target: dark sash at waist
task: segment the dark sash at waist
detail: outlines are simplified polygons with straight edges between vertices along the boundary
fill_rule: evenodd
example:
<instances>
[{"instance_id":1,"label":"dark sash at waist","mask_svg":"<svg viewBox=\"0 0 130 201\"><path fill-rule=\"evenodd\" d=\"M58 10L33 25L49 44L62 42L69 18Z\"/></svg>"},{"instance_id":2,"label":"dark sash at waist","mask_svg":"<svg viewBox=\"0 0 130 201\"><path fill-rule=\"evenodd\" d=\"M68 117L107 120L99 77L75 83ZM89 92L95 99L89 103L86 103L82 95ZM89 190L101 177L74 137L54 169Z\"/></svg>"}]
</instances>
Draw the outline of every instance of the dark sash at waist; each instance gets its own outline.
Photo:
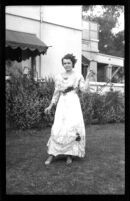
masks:
<instances>
[{"instance_id":1,"label":"dark sash at waist","mask_svg":"<svg viewBox=\"0 0 130 201\"><path fill-rule=\"evenodd\" d=\"M69 92L74 90L74 87L69 87L62 92L64 94L65 94Z\"/></svg>"}]
</instances>

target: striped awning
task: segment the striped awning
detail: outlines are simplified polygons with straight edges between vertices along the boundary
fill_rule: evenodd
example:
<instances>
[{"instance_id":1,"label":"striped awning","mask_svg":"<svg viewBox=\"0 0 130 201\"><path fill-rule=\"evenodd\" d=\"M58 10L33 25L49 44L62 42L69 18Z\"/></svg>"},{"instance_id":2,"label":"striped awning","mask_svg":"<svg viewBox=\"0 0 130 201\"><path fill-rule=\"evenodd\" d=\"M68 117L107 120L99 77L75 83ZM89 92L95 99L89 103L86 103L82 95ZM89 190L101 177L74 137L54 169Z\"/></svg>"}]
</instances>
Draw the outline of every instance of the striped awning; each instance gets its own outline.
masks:
<instances>
[{"instance_id":1,"label":"striped awning","mask_svg":"<svg viewBox=\"0 0 130 201\"><path fill-rule=\"evenodd\" d=\"M19 61L24 60L32 56L36 56L41 54L45 54L48 48L49 47L34 34L27 33L23 32L14 31L10 30L6 30L6 55L7 59L15 60Z\"/></svg>"}]
</instances>

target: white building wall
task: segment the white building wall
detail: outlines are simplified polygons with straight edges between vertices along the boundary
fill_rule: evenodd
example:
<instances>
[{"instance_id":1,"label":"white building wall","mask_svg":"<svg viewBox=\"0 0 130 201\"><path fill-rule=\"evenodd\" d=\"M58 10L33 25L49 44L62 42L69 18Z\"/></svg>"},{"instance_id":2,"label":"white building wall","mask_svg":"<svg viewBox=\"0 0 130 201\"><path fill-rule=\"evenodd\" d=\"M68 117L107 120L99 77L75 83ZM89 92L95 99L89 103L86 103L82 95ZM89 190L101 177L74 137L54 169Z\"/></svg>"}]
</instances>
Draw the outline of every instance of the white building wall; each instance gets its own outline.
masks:
<instances>
[{"instance_id":1,"label":"white building wall","mask_svg":"<svg viewBox=\"0 0 130 201\"><path fill-rule=\"evenodd\" d=\"M82 12L82 6L42 6L41 10L42 14L42 18L43 24L42 22L41 39L49 46L53 46L48 49L46 56L42 56L41 77L48 76L52 76L57 74L58 73L63 71L63 67L61 62L61 58L66 54L69 53L73 53L76 57L78 61L77 62L75 66L75 69L80 72L81 72L81 65L82 43L82 29L81 31L82 20L81 16Z\"/></svg>"},{"instance_id":2,"label":"white building wall","mask_svg":"<svg viewBox=\"0 0 130 201\"><path fill-rule=\"evenodd\" d=\"M64 70L61 62L61 58L66 54L69 53L73 53L76 57L78 61L77 62L75 66L75 69L80 72L81 72L81 47L82 49L81 41L82 33L79 31L73 29L69 29L64 27L57 26L52 24L44 23L42 26L42 38L46 43L47 44L53 46L49 48L47 53L46 56L42 56L42 62L43 66L41 68L41 74L47 76L51 76L52 74L56 74Z\"/></svg>"},{"instance_id":3,"label":"white building wall","mask_svg":"<svg viewBox=\"0 0 130 201\"><path fill-rule=\"evenodd\" d=\"M6 17L6 29L17 31L25 32L35 34L39 37L40 30L39 21L37 21L30 19L24 18L20 16L16 16L7 14Z\"/></svg>"},{"instance_id":4,"label":"white building wall","mask_svg":"<svg viewBox=\"0 0 130 201\"><path fill-rule=\"evenodd\" d=\"M50 76L55 75L63 70L61 63L61 59L65 54L70 53L74 54L78 60L76 66L75 65L76 70L81 72L81 64L82 42L82 32L81 28L82 22L82 6L6 6L6 29L9 29L24 32L35 34L44 42L49 46L53 47L49 47L46 54L41 56L41 65L40 62L40 58L38 57L36 58L37 62L36 68L40 76L39 70L41 67L41 77ZM40 12L41 14L41 25L40 22ZM24 61L24 65L26 65L25 63Z\"/></svg>"},{"instance_id":5,"label":"white building wall","mask_svg":"<svg viewBox=\"0 0 130 201\"><path fill-rule=\"evenodd\" d=\"M49 22L60 25L66 26L72 28L79 29L83 28L81 27L82 25L82 6L78 5L73 5L65 6L57 5L59 6L53 5L55 6L42 6L42 15L43 21Z\"/></svg>"},{"instance_id":6,"label":"white building wall","mask_svg":"<svg viewBox=\"0 0 130 201\"><path fill-rule=\"evenodd\" d=\"M78 5L70 5L66 6L58 5L59 6L54 5L44 6L45 5L37 6L33 5L35 6L6 6L6 13L15 14L13 15L21 16L38 20L40 20L40 10L42 14L42 20L48 22L50 22L56 24L62 25L73 28L80 29L81 29L82 22L81 19L82 6Z\"/></svg>"},{"instance_id":7,"label":"white building wall","mask_svg":"<svg viewBox=\"0 0 130 201\"><path fill-rule=\"evenodd\" d=\"M18 16L20 16L32 19L40 20L40 6L29 6L25 5L27 6L6 6L6 13L8 13Z\"/></svg>"}]
</instances>

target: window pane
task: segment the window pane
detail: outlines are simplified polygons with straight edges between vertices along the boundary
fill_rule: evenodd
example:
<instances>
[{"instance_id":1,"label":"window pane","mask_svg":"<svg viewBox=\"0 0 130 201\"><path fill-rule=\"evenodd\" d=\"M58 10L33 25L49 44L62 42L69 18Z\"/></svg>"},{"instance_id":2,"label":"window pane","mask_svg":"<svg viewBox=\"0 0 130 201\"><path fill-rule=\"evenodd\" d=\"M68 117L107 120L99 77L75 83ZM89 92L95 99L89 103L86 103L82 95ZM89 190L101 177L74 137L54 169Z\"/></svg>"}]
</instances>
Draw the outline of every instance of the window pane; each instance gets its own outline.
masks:
<instances>
[{"instance_id":1,"label":"window pane","mask_svg":"<svg viewBox=\"0 0 130 201\"><path fill-rule=\"evenodd\" d=\"M98 42L93 42L92 40L91 45L91 50L96 51L98 51Z\"/></svg>"},{"instance_id":2,"label":"window pane","mask_svg":"<svg viewBox=\"0 0 130 201\"><path fill-rule=\"evenodd\" d=\"M83 30L82 34L82 38L86 40L89 40L89 31L87 30Z\"/></svg>"},{"instance_id":3,"label":"window pane","mask_svg":"<svg viewBox=\"0 0 130 201\"><path fill-rule=\"evenodd\" d=\"M94 23L90 23L90 30L94 30L97 31L98 27L98 25Z\"/></svg>"},{"instance_id":4,"label":"window pane","mask_svg":"<svg viewBox=\"0 0 130 201\"><path fill-rule=\"evenodd\" d=\"M90 38L93 39L98 39L98 33L95 31L90 31Z\"/></svg>"}]
</instances>

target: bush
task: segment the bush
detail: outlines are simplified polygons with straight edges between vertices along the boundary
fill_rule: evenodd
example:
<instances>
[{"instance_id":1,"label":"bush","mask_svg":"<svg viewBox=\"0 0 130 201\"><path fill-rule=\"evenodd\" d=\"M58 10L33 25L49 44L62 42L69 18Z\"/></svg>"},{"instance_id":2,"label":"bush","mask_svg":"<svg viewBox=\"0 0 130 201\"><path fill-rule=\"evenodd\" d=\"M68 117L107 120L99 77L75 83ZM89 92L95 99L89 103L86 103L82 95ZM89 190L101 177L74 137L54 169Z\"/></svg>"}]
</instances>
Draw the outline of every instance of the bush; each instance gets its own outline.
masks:
<instances>
[{"instance_id":1,"label":"bush","mask_svg":"<svg viewBox=\"0 0 130 201\"><path fill-rule=\"evenodd\" d=\"M97 122L100 123L104 123L103 112L104 114L104 95L100 95L97 93L93 93L92 97L94 98L92 100L93 104L93 121L95 118Z\"/></svg>"},{"instance_id":2,"label":"bush","mask_svg":"<svg viewBox=\"0 0 130 201\"><path fill-rule=\"evenodd\" d=\"M124 114L124 98L122 94L120 92L116 91L114 92L107 92L107 93L103 95L99 95L98 93L92 93L80 95L80 99L83 113L85 124L85 125L94 123L96 120L96 123L113 123L124 122L125 119Z\"/></svg>"},{"instance_id":3,"label":"bush","mask_svg":"<svg viewBox=\"0 0 130 201\"><path fill-rule=\"evenodd\" d=\"M40 83L36 82L31 79L26 78L22 76L12 76L11 80L6 84L6 118L11 124L15 128L20 128L24 129L31 128L37 128L51 126L54 120L55 108L54 106L49 116L44 114L44 110L49 104L52 98L54 90L54 82L53 78L46 78L44 83ZM95 120L99 123L122 122L124 122L124 98L121 93L116 91L117 92L109 92L102 96L96 93L84 93L86 94L79 93L79 96L83 113L85 125L92 124Z\"/></svg>"},{"instance_id":4,"label":"bush","mask_svg":"<svg viewBox=\"0 0 130 201\"><path fill-rule=\"evenodd\" d=\"M21 77L18 79L14 77L12 77L10 81L10 83L7 83L6 88L6 117L7 121L9 121L14 128L22 128L20 129L32 128L49 126L52 124L54 117L54 107L51 114L49 115L45 115L44 113L44 109L48 106L53 94L54 88L54 83L53 79L45 79L45 83L40 83L40 84L30 79L24 78L26 77Z\"/></svg>"},{"instance_id":5,"label":"bush","mask_svg":"<svg viewBox=\"0 0 130 201\"><path fill-rule=\"evenodd\" d=\"M90 124L91 124L93 117L94 113L93 106L93 94L83 93L85 94L80 94L79 98L80 97L81 106L83 113L84 121L85 125Z\"/></svg>"},{"instance_id":6,"label":"bush","mask_svg":"<svg viewBox=\"0 0 130 201\"><path fill-rule=\"evenodd\" d=\"M116 92L108 92L105 97L104 111L104 115L103 115L106 122L110 123L113 122L113 123L116 122L124 122L125 119L124 114L124 98L122 94L118 91L114 91Z\"/></svg>"},{"instance_id":7,"label":"bush","mask_svg":"<svg viewBox=\"0 0 130 201\"><path fill-rule=\"evenodd\" d=\"M44 84L40 84L39 89L38 87L38 92L40 99L44 99L44 102L42 106L41 105L42 112L43 110L42 115L42 120L41 125L42 127L42 123L43 121L46 126L51 126L54 120L55 109L55 105L52 109L50 113L50 114L45 115L44 113L44 109L49 106L49 104L52 98L55 86L55 83L53 78L49 77L50 78L45 78L45 80Z\"/></svg>"},{"instance_id":8,"label":"bush","mask_svg":"<svg viewBox=\"0 0 130 201\"><path fill-rule=\"evenodd\" d=\"M41 105L44 100L40 101L37 96L36 98L35 96L35 100L30 94L30 96L25 93L25 94L20 95L16 96L13 102L13 110L12 117L16 125L16 127L23 128L30 128L37 127L41 118L41 113L42 113L41 109Z\"/></svg>"}]
</instances>

